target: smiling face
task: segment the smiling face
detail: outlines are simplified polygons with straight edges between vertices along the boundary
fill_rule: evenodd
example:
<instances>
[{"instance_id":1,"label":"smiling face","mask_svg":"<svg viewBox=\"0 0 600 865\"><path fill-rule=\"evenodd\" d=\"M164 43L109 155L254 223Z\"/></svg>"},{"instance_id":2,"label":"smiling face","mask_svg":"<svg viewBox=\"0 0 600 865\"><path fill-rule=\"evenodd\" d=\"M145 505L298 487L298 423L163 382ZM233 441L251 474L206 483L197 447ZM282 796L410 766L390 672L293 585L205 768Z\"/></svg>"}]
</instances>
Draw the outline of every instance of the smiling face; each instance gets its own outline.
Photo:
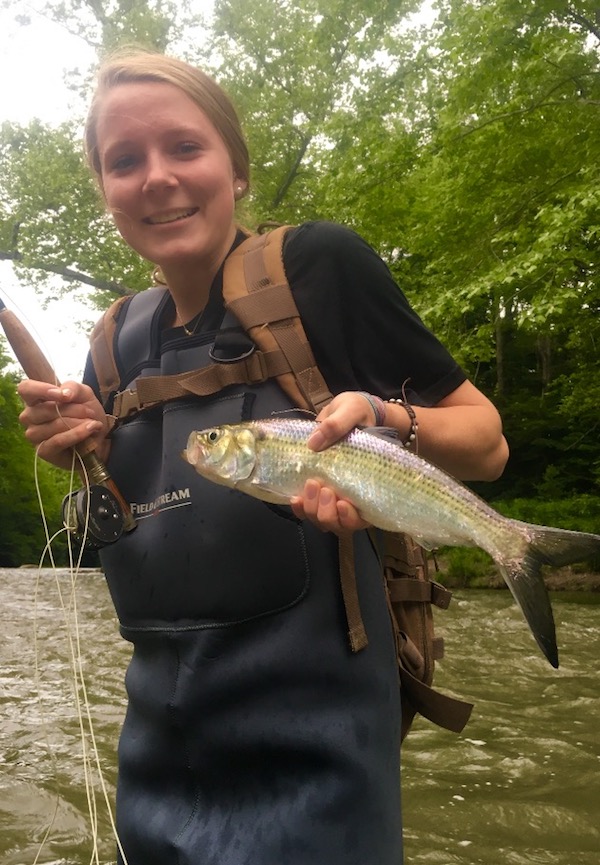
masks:
<instances>
[{"instance_id":1,"label":"smiling face","mask_svg":"<svg viewBox=\"0 0 600 865\"><path fill-rule=\"evenodd\" d=\"M246 188L246 182L236 178L227 146L207 116L183 90L171 84L149 81L118 84L105 95L97 117L96 132L102 188L107 205L124 240L143 257L160 266L168 282L187 280L212 280L235 238L234 207L236 194Z\"/></svg>"}]
</instances>

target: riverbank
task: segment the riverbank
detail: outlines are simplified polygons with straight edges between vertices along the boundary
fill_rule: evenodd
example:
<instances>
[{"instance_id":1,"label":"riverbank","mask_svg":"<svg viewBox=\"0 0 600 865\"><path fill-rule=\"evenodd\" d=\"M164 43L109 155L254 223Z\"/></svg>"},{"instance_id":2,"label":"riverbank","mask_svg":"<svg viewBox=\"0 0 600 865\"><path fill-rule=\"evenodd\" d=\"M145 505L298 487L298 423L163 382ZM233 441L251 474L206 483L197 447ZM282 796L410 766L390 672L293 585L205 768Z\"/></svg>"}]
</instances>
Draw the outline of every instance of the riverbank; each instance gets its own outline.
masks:
<instances>
[{"instance_id":1,"label":"riverbank","mask_svg":"<svg viewBox=\"0 0 600 865\"><path fill-rule=\"evenodd\" d=\"M508 587L496 569L484 570L477 569L471 574L467 569L462 573L457 573L457 569L452 567L446 559L442 557L436 559L436 564L430 562L430 576L434 579L451 589L463 589L467 588L486 589L504 589ZM585 592L600 593L600 572L585 570L575 565L552 570L546 569L543 577L548 590L555 592Z\"/></svg>"}]
</instances>

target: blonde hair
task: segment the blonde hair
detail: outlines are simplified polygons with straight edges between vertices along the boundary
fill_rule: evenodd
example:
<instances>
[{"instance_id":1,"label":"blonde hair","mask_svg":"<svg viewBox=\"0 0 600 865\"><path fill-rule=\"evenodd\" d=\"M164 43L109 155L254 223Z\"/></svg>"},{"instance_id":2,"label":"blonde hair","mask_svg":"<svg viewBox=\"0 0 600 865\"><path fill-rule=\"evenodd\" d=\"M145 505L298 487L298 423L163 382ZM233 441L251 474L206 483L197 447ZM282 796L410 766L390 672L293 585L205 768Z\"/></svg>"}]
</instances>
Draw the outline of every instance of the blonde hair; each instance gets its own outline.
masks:
<instances>
[{"instance_id":1,"label":"blonde hair","mask_svg":"<svg viewBox=\"0 0 600 865\"><path fill-rule=\"evenodd\" d=\"M120 84L151 81L170 84L182 90L207 116L221 137L228 150L236 177L249 183L250 168L248 150L237 113L230 99L221 87L203 71L183 61L157 53L135 49L122 49L107 58L100 66L97 75L97 86L90 105L84 131L84 144L88 163L101 183L102 173L98 150L97 131L98 116L107 92Z\"/></svg>"}]
</instances>

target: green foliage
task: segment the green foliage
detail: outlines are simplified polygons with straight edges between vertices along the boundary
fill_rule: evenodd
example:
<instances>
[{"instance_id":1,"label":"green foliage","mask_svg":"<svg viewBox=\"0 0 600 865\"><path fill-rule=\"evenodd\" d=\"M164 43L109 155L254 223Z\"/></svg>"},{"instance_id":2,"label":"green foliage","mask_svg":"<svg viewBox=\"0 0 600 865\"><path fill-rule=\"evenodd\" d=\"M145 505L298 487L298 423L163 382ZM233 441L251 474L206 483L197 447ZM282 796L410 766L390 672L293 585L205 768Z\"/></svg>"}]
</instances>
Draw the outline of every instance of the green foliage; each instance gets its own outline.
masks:
<instances>
[{"instance_id":1,"label":"green foliage","mask_svg":"<svg viewBox=\"0 0 600 865\"><path fill-rule=\"evenodd\" d=\"M551 526L576 531L598 533L600 526L600 498L592 495L581 495L568 498L553 498L515 499L495 502L495 507L503 514L511 518L541 525Z\"/></svg>"},{"instance_id":2,"label":"green foliage","mask_svg":"<svg viewBox=\"0 0 600 865\"><path fill-rule=\"evenodd\" d=\"M288 222L327 217L353 226L379 250L426 323L441 337L478 386L495 400L503 415L512 455L504 478L482 490L487 497L598 495L600 484L599 414L600 396L600 30L596 3L547 0L437 0L435 23L421 26L408 17L420 6L416 0L309 0L305 2L216 0L213 18L203 18L198 2L175 4L169 0L116 0L89 3L49 0L46 13L96 46L99 55L125 40L167 49L211 70L231 94L242 115L253 160L253 191L239 215L248 226L268 218ZM78 123L51 129L35 122L24 128L5 124L0 133L0 257L12 260L20 273L48 290L47 274L60 274L67 292L75 279L88 287L99 308L121 292L146 286L150 268L123 245L110 224L80 156Z\"/></svg>"},{"instance_id":3,"label":"green foliage","mask_svg":"<svg viewBox=\"0 0 600 865\"><path fill-rule=\"evenodd\" d=\"M439 570L435 574L435 579L443 584L458 588L486 588L493 582L496 573L494 564L490 556L478 548L454 547L456 548L444 548L440 553Z\"/></svg>"},{"instance_id":4,"label":"green foliage","mask_svg":"<svg viewBox=\"0 0 600 865\"><path fill-rule=\"evenodd\" d=\"M45 537L36 494L35 465L35 452L25 439L18 421L21 405L16 390L17 381L13 375L1 374L2 366L0 362L0 567L18 566L24 563L37 563L45 546ZM60 504L68 486L68 476L40 460L37 467L39 488L50 530L52 534L60 528ZM64 555L58 543L59 557Z\"/></svg>"},{"instance_id":5,"label":"green foliage","mask_svg":"<svg viewBox=\"0 0 600 865\"><path fill-rule=\"evenodd\" d=\"M51 129L35 121L25 127L4 123L0 129L0 200L2 204L2 236L5 242L5 257L13 259L17 273L45 288L49 275L62 275L65 279L63 293L67 292L72 281L88 281L98 290L98 299L110 299L124 291L124 284L139 288L148 284L149 265L142 262L123 244L101 204L99 193L84 163L79 131L70 123ZM85 280L92 273L93 279Z\"/></svg>"},{"instance_id":6,"label":"green foliage","mask_svg":"<svg viewBox=\"0 0 600 865\"><path fill-rule=\"evenodd\" d=\"M332 213L337 209L327 194L332 191L329 180L341 170L336 161L358 146L362 164L354 162L350 170L353 178L364 171L372 185L370 155L379 155L378 145L385 135L380 112L390 114L391 102L396 102L397 56L405 50L401 37L387 44L388 35L417 4L399 0L383 4L378 0L315 0L300 4L271 0L249 7L245 0L217 0L215 4L214 34L207 60L241 109L253 158L254 195L251 209L257 218L292 222ZM372 133L377 119L377 137L369 144L365 123ZM345 184L348 162L340 180ZM333 193L339 203L344 196Z\"/></svg>"}]
</instances>

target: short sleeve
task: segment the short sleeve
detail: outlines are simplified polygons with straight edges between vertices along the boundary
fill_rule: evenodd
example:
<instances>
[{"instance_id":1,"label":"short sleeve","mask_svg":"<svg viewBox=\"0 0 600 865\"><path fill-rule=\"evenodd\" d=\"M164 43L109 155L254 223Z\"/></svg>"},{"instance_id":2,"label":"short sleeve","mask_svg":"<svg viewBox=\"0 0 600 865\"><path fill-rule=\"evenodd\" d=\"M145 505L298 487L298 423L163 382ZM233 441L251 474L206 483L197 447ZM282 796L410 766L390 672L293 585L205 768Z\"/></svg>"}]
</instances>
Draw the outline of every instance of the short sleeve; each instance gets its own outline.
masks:
<instances>
[{"instance_id":1,"label":"short sleeve","mask_svg":"<svg viewBox=\"0 0 600 865\"><path fill-rule=\"evenodd\" d=\"M401 395L404 385L408 396L415 404L433 405L458 387L466 378L465 373L442 344L425 325L410 305L385 263L359 235L335 223L312 221L288 232L284 249L284 266L310 343L318 365L333 393L352 389L367 390L387 398Z\"/></svg>"}]
</instances>

